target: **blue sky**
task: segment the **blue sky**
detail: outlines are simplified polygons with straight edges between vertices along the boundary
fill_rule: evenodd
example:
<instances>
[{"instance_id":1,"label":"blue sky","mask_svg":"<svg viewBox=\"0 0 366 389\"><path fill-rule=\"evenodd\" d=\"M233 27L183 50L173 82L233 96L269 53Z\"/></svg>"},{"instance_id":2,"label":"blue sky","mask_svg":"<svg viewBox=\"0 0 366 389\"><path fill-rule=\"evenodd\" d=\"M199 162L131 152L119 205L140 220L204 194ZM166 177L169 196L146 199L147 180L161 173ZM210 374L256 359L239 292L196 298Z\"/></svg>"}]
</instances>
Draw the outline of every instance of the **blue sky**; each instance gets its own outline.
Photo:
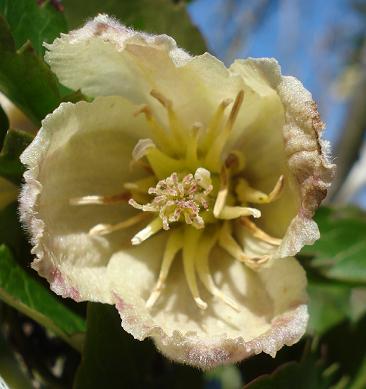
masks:
<instances>
[{"instance_id":1,"label":"blue sky","mask_svg":"<svg viewBox=\"0 0 366 389\"><path fill-rule=\"evenodd\" d=\"M334 146L339 138L347 102L341 99L335 92L335 86L343 72L344 66L352 50L354 35L363 28L364 19L350 6L351 0L204 0L194 0L189 7L191 16L206 38L210 51L229 65L235 57L274 57L280 62L283 73L293 75L300 79L311 92L327 125L325 136ZM361 196L362 202L366 205L366 197ZM255 20L261 20L257 23L253 23L253 13Z\"/></svg>"}]
</instances>

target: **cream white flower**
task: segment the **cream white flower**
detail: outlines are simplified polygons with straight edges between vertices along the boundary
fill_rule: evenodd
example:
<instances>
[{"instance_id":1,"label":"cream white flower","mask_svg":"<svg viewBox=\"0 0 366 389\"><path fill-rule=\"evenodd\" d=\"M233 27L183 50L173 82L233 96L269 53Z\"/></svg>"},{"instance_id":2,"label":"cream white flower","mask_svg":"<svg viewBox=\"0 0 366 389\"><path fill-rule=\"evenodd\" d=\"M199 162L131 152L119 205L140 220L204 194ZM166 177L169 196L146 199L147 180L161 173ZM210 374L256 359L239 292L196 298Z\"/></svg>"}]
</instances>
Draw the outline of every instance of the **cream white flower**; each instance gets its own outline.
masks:
<instances>
[{"instance_id":1,"label":"cream white flower","mask_svg":"<svg viewBox=\"0 0 366 389\"><path fill-rule=\"evenodd\" d=\"M65 297L114 304L120 313L123 328L139 340L151 336L161 352L175 360L203 368L239 360L262 351L274 356L281 346L296 343L304 332L308 317L306 305L306 279L303 269L293 257L305 244L312 244L320 235L312 216L327 192L334 169L327 156L327 144L319 138L323 127L311 96L295 78L282 76L277 62L272 59L237 60L228 70L219 60L209 54L193 57L177 47L173 39L165 35L155 36L130 30L105 15L100 15L79 30L63 35L47 47L46 59L63 84L95 98L93 102L65 103L43 121L43 127L21 158L28 168L21 198L21 216L30 232L36 258L31 266L50 281L51 289Z\"/></svg>"}]
</instances>

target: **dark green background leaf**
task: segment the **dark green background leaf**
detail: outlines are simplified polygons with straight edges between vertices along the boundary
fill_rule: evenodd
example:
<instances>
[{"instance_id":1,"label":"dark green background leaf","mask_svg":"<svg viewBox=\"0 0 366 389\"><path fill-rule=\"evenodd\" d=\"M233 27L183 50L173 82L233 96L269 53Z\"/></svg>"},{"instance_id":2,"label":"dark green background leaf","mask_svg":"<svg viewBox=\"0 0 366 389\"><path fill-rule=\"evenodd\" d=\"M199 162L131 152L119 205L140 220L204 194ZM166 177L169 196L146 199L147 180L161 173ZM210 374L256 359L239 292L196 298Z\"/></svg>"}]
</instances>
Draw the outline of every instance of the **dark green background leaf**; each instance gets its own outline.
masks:
<instances>
[{"instance_id":1,"label":"dark green background leaf","mask_svg":"<svg viewBox=\"0 0 366 389\"><path fill-rule=\"evenodd\" d=\"M0 148L2 148L3 143L6 133L6 132L9 128L9 121L7 116L0 104Z\"/></svg>"},{"instance_id":2,"label":"dark green background leaf","mask_svg":"<svg viewBox=\"0 0 366 389\"><path fill-rule=\"evenodd\" d=\"M87 317L87 331L82 361L76 378L75 389L92 389L105 387L109 389L132 388L201 388L203 384L201 372L188 367L171 363L158 354L150 341L135 341L132 336L124 331L121 326L121 321L116 309L112 306L94 303L89 303Z\"/></svg>"},{"instance_id":3,"label":"dark green background leaf","mask_svg":"<svg viewBox=\"0 0 366 389\"><path fill-rule=\"evenodd\" d=\"M60 96L57 79L44 62L36 53L29 40L20 49L16 50L16 46L8 25L4 17L0 15L0 90L31 119L37 124L50 112L54 110L59 104L60 100Z\"/></svg>"},{"instance_id":4,"label":"dark green background leaf","mask_svg":"<svg viewBox=\"0 0 366 389\"><path fill-rule=\"evenodd\" d=\"M318 212L315 218L319 226L321 237L313 246L306 246L301 252L300 256L305 256L311 258L307 261L304 257L304 264L327 278L355 284L366 284L366 268L365 264L366 252L366 213L355 208L332 209L323 207Z\"/></svg>"},{"instance_id":5,"label":"dark green background leaf","mask_svg":"<svg viewBox=\"0 0 366 389\"><path fill-rule=\"evenodd\" d=\"M64 0L66 18L71 28L76 28L81 26L87 19L95 16L99 13L106 13L119 19L122 23L139 30L141 30L152 33L164 33L173 37L179 46L187 50L193 54L201 54L206 51L206 45L199 31L192 23L186 9L183 3L174 4L171 0L139 0L131 1L109 0L104 1L96 0L80 0L76 2L72 0Z\"/></svg>"},{"instance_id":6,"label":"dark green background leaf","mask_svg":"<svg viewBox=\"0 0 366 389\"><path fill-rule=\"evenodd\" d=\"M29 40L31 41L33 47L38 54L42 56L44 53L43 42L51 43L61 32L66 32L67 28L66 21L63 13L51 4L49 0L43 1L40 6L36 0L0 0L0 14L2 14L9 25L15 41L17 50Z\"/></svg>"},{"instance_id":7,"label":"dark green background leaf","mask_svg":"<svg viewBox=\"0 0 366 389\"><path fill-rule=\"evenodd\" d=\"M330 385L333 380L333 375L324 371L324 367L322 363L316 359L315 355L309 354L299 363L297 362L290 362L283 365L270 375L261 376L250 383L244 386L244 389L325 389L329 389Z\"/></svg>"},{"instance_id":8,"label":"dark green background leaf","mask_svg":"<svg viewBox=\"0 0 366 389\"><path fill-rule=\"evenodd\" d=\"M85 332L85 323L83 319L71 311L58 301L56 297L52 294L43 286L34 279L16 263L9 249L5 245L0 245L0 298L8 304L30 317L54 332L61 337L75 348L80 348L82 339L81 333Z\"/></svg>"},{"instance_id":9,"label":"dark green background leaf","mask_svg":"<svg viewBox=\"0 0 366 389\"><path fill-rule=\"evenodd\" d=\"M309 311L310 315L308 327L307 329L310 334L319 335L323 334L329 329L339 323L351 317L351 310L350 303L352 290L349 286L329 283L324 283L309 280L308 287L308 291L310 299L309 304Z\"/></svg>"},{"instance_id":10,"label":"dark green background leaf","mask_svg":"<svg viewBox=\"0 0 366 389\"><path fill-rule=\"evenodd\" d=\"M18 130L9 130L6 135L4 142L3 147L0 154L0 175L18 185L21 183L23 172L24 174L24 167L20 162L19 158L24 149L30 144L33 139L32 135L26 132Z\"/></svg>"}]
</instances>

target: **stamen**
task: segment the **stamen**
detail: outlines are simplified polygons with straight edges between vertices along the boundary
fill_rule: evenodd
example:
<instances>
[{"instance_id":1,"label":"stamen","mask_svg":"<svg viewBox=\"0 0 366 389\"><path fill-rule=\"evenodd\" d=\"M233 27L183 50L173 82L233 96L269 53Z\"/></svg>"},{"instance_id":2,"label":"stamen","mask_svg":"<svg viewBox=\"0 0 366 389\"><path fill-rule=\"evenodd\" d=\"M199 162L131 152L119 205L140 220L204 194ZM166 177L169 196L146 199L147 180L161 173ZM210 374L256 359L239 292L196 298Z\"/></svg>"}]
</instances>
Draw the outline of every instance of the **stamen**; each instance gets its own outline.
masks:
<instances>
[{"instance_id":1,"label":"stamen","mask_svg":"<svg viewBox=\"0 0 366 389\"><path fill-rule=\"evenodd\" d=\"M254 237L272 245L279 246L283 240L273 237L265 232L261 229L247 217L242 217L241 219L240 217L240 222Z\"/></svg>"},{"instance_id":2,"label":"stamen","mask_svg":"<svg viewBox=\"0 0 366 389\"><path fill-rule=\"evenodd\" d=\"M178 171L182 170L185 166L184 161L171 158L171 157L160 151L152 141L151 139L140 139L136 145L132 153L133 162L146 156L150 166L155 174L159 178L163 178L169 175L171 171Z\"/></svg>"},{"instance_id":3,"label":"stamen","mask_svg":"<svg viewBox=\"0 0 366 389\"><path fill-rule=\"evenodd\" d=\"M244 91L240 90L236 97L231 111L228 119L225 125L223 130L219 133L207 154L205 160L205 164L210 170L215 172L219 171L220 161L222 152L226 144L228 138L234 125L241 106L244 98Z\"/></svg>"},{"instance_id":4,"label":"stamen","mask_svg":"<svg viewBox=\"0 0 366 389\"><path fill-rule=\"evenodd\" d=\"M232 99L229 98L222 101L219 105L216 111L208 125L206 134L203 140L200 148L201 148L203 152L207 152L207 151L217 136L221 126L223 120L224 114L226 107L232 103Z\"/></svg>"},{"instance_id":5,"label":"stamen","mask_svg":"<svg viewBox=\"0 0 366 389\"><path fill-rule=\"evenodd\" d=\"M175 111L173 110L173 106L172 101L167 98L162 94L156 90L152 89L150 93L152 97L158 100L166 109L168 113L169 123L171 129L175 137L175 141L178 142L178 151L180 150L179 144L185 144L185 132L183 127L176 115Z\"/></svg>"},{"instance_id":6,"label":"stamen","mask_svg":"<svg viewBox=\"0 0 366 389\"><path fill-rule=\"evenodd\" d=\"M281 175L275 185L272 191L268 195L258 190L251 187L247 181L242 178L239 181L235 189L239 200L243 203L249 202L254 203L261 204L265 204L270 203L278 199L282 192L284 187L284 177L285 176Z\"/></svg>"},{"instance_id":7,"label":"stamen","mask_svg":"<svg viewBox=\"0 0 366 389\"><path fill-rule=\"evenodd\" d=\"M105 196L95 195L72 198L69 201L70 205L79 205L100 204L109 204L121 202L127 202L131 197L131 193L129 192L123 192L118 194L114 195Z\"/></svg>"},{"instance_id":8,"label":"stamen","mask_svg":"<svg viewBox=\"0 0 366 389\"><path fill-rule=\"evenodd\" d=\"M138 245L140 244L147 239L161 230L163 226L162 221L160 218L156 218L151 222L144 228L135 235L131 240L132 245Z\"/></svg>"},{"instance_id":9,"label":"stamen","mask_svg":"<svg viewBox=\"0 0 366 389\"><path fill-rule=\"evenodd\" d=\"M195 272L195 261L198 244L200 235L200 231L197 230L189 226L185 226L184 234L183 257L183 262L184 270L187 282L192 295L198 307L203 310L207 308L207 303L201 299L199 294Z\"/></svg>"},{"instance_id":10,"label":"stamen","mask_svg":"<svg viewBox=\"0 0 366 389\"><path fill-rule=\"evenodd\" d=\"M166 131L159 123L156 119L150 107L144 104L141 108L134 113L134 117L142 113L144 114L152 132L153 137L157 142L164 150L168 150L173 153L177 149L176 145L172 145L172 140L168 141L168 135Z\"/></svg>"},{"instance_id":11,"label":"stamen","mask_svg":"<svg viewBox=\"0 0 366 389\"><path fill-rule=\"evenodd\" d=\"M214 217L218 218L221 212L225 205L228 193L229 175L229 173L225 166L221 169L220 178L220 188L217 196L216 199L213 211Z\"/></svg>"},{"instance_id":12,"label":"stamen","mask_svg":"<svg viewBox=\"0 0 366 389\"><path fill-rule=\"evenodd\" d=\"M108 224L98 224L91 229L90 228L89 234L92 235L106 235L118 230L124 229L132 226L140 222L145 219L147 215L142 213L139 213L139 214L132 217L128 219L114 225Z\"/></svg>"},{"instance_id":13,"label":"stamen","mask_svg":"<svg viewBox=\"0 0 366 389\"><path fill-rule=\"evenodd\" d=\"M195 123L194 123L191 129L191 134L186 139L187 144L186 155L186 159L187 167L189 167L193 171L196 167L197 169L198 161L198 157L197 153L198 145L198 139L200 131L203 127L202 123L197 122Z\"/></svg>"},{"instance_id":14,"label":"stamen","mask_svg":"<svg viewBox=\"0 0 366 389\"><path fill-rule=\"evenodd\" d=\"M146 302L146 307L151 308L155 303L159 297L164 287L165 282L174 259L179 251L183 246L183 235L181 229L176 229L170 233L167 242L165 249L160 272L157 282L150 295L150 296Z\"/></svg>"},{"instance_id":15,"label":"stamen","mask_svg":"<svg viewBox=\"0 0 366 389\"><path fill-rule=\"evenodd\" d=\"M209 262L209 255L212 249L216 242L218 235L216 234L206 234L204 237L200 239L199 244L197 255L195 263L198 276L203 284L210 293L220 299L235 310L239 312L240 310L239 306L230 298L228 297L217 288L210 273Z\"/></svg>"},{"instance_id":16,"label":"stamen","mask_svg":"<svg viewBox=\"0 0 366 389\"><path fill-rule=\"evenodd\" d=\"M165 179L159 181L155 187L149 188L148 193L155 196L152 202L143 205L137 203L133 198L129 202L130 205L138 209L148 212L157 212L162 221L162 225L165 230L170 229L169 224L183 219L188 224L192 224L195 228L199 229L204 227L204 219L199 215L201 208L208 209L208 202L207 195L212 191L212 186L209 172L202 168L196 170L195 175L189 174L184 177L180 181L177 173L173 173Z\"/></svg>"},{"instance_id":17,"label":"stamen","mask_svg":"<svg viewBox=\"0 0 366 389\"><path fill-rule=\"evenodd\" d=\"M135 192L146 194L149 188L155 184L156 182L156 178L152 176L148 176L141 179L137 180L133 182L125 182L124 185L125 189Z\"/></svg>"},{"instance_id":18,"label":"stamen","mask_svg":"<svg viewBox=\"0 0 366 389\"><path fill-rule=\"evenodd\" d=\"M267 255L259 256L246 255L240 246L233 237L231 233L229 223L224 223L220 232L219 239L219 245L226 251L234 258L246 264L251 269L256 270L267 261L271 257Z\"/></svg>"},{"instance_id":19,"label":"stamen","mask_svg":"<svg viewBox=\"0 0 366 389\"><path fill-rule=\"evenodd\" d=\"M219 215L218 216L219 219L229 220L238 218L242 216L254 216L252 217L257 218L261 217L261 213L259 209L247 207L233 206L224 206Z\"/></svg>"},{"instance_id":20,"label":"stamen","mask_svg":"<svg viewBox=\"0 0 366 389\"><path fill-rule=\"evenodd\" d=\"M240 90L236 97L234 104L231 111L225 127L225 131L231 131L231 130L233 127L235 122L241 106L244 98L244 91L242 90Z\"/></svg>"}]
</instances>

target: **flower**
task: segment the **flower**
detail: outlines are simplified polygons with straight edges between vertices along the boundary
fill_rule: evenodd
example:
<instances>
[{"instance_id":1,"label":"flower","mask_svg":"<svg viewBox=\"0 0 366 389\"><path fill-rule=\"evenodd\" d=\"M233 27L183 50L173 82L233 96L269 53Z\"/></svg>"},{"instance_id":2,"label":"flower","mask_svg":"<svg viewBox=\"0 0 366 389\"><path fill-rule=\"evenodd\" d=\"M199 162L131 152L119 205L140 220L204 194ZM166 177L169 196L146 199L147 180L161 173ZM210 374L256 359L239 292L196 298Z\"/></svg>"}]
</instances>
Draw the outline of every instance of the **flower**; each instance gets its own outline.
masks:
<instances>
[{"instance_id":1,"label":"flower","mask_svg":"<svg viewBox=\"0 0 366 389\"><path fill-rule=\"evenodd\" d=\"M154 36L128 29L106 15L100 15L80 29L60 37L47 47L46 59L63 84L95 98L92 102L64 103L44 120L41 131L20 159L28 168L21 197L21 216L31 235L35 260L31 266L50 281L51 289L65 297L114 304L119 311L123 328L137 339L152 337L159 350L171 359L206 369L220 364L237 361L262 351L274 356L281 346L295 344L304 333L308 317L306 305L306 279L303 269L293 257L305 244L312 244L320 235L312 217L328 189L334 170L327 156L327 145L320 137L323 125L311 96L295 78L282 76L277 62L272 59L237 60L229 69L209 53L193 57L177 47L173 39L165 35Z\"/></svg>"}]
</instances>

